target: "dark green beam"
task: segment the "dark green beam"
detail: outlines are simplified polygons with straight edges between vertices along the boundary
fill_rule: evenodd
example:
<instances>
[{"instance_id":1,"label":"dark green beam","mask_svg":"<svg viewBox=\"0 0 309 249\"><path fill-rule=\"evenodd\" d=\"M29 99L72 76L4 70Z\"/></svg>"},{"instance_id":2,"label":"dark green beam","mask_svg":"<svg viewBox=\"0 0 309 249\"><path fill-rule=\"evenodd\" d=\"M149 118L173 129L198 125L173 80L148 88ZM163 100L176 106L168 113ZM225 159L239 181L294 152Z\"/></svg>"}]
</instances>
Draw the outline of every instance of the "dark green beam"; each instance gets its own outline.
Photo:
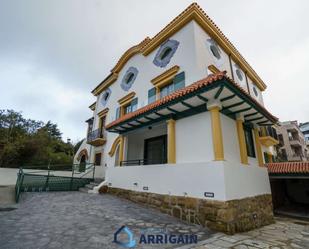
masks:
<instances>
[{"instance_id":1,"label":"dark green beam","mask_svg":"<svg viewBox=\"0 0 309 249\"><path fill-rule=\"evenodd\" d=\"M224 85L221 85L219 89L215 95L214 97L215 99L219 98L219 97L222 92L224 88Z\"/></svg>"},{"instance_id":2,"label":"dark green beam","mask_svg":"<svg viewBox=\"0 0 309 249\"><path fill-rule=\"evenodd\" d=\"M178 113L180 112L178 111L177 111L169 107L166 107L168 110L172 112L177 114Z\"/></svg>"},{"instance_id":3,"label":"dark green beam","mask_svg":"<svg viewBox=\"0 0 309 249\"><path fill-rule=\"evenodd\" d=\"M205 102L208 102L208 99L200 95L197 95L198 98Z\"/></svg>"},{"instance_id":4,"label":"dark green beam","mask_svg":"<svg viewBox=\"0 0 309 249\"><path fill-rule=\"evenodd\" d=\"M253 108L251 107L249 107L247 108L235 111L231 111L231 113L229 114L233 115L243 112L247 111Z\"/></svg>"},{"instance_id":5,"label":"dark green beam","mask_svg":"<svg viewBox=\"0 0 309 249\"><path fill-rule=\"evenodd\" d=\"M237 95L235 94L233 94L229 96L221 99L220 101L222 102L232 99Z\"/></svg>"},{"instance_id":6,"label":"dark green beam","mask_svg":"<svg viewBox=\"0 0 309 249\"><path fill-rule=\"evenodd\" d=\"M250 122L262 119L265 117L263 116L257 118L251 119L246 120L246 122Z\"/></svg>"},{"instance_id":7,"label":"dark green beam","mask_svg":"<svg viewBox=\"0 0 309 249\"><path fill-rule=\"evenodd\" d=\"M241 102L236 103L229 106L223 107L222 111L223 110L228 109L244 104L242 103L245 103L245 101L241 101Z\"/></svg>"},{"instance_id":8,"label":"dark green beam","mask_svg":"<svg viewBox=\"0 0 309 249\"><path fill-rule=\"evenodd\" d=\"M252 116L253 116L259 113L260 112L253 112L255 113L248 114L244 116L246 118Z\"/></svg>"},{"instance_id":9,"label":"dark green beam","mask_svg":"<svg viewBox=\"0 0 309 249\"><path fill-rule=\"evenodd\" d=\"M190 108L194 109L195 107L183 101L181 101L181 104L189 108Z\"/></svg>"}]
</instances>

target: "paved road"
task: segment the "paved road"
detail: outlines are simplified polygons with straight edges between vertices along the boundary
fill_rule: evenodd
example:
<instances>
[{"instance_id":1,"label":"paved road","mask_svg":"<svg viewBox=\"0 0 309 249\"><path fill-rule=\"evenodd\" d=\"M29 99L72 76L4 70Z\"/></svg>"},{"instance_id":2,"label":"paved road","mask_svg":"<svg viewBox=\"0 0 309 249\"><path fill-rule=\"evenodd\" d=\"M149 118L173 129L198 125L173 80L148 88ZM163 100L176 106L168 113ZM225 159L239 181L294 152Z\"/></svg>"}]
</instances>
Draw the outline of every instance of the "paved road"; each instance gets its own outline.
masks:
<instances>
[{"instance_id":1,"label":"paved road","mask_svg":"<svg viewBox=\"0 0 309 249\"><path fill-rule=\"evenodd\" d=\"M152 209L109 195L96 195L77 192L52 192L48 193L28 193L22 194L20 203L17 205L18 209L11 211L0 212L0 249L7 249L68 248L78 249L83 248L118 249L123 248L112 242L114 233L118 229L123 225L127 225L134 233L135 237L139 238L142 229L149 228L154 229L164 229L173 234L197 234L200 241L210 238L211 232L207 229L197 226L188 224ZM170 245L161 245L143 246L139 245L134 248L174 248L178 246Z\"/></svg>"}]
</instances>

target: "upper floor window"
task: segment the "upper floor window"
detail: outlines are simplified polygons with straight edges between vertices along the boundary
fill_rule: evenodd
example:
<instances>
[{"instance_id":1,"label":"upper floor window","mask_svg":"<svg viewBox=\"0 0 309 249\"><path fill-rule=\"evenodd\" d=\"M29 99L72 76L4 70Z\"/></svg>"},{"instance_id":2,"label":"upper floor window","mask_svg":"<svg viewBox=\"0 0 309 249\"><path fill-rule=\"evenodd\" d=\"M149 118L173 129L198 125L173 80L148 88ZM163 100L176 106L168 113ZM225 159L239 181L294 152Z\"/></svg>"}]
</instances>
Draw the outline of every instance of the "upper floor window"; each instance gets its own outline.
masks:
<instances>
[{"instance_id":1,"label":"upper floor window","mask_svg":"<svg viewBox=\"0 0 309 249\"><path fill-rule=\"evenodd\" d=\"M101 99L101 103L104 107L106 105L111 94L111 92L110 88L107 88L103 93Z\"/></svg>"},{"instance_id":2,"label":"upper floor window","mask_svg":"<svg viewBox=\"0 0 309 249\"><path fill-rule=\"evenodd\" d=\"M128 91L132 86L138 74L138 69L134 67L130 67L126 72L124 76L123 77L121 84L121 88L125 91Z\"/></svg>"},{"instance_id":3,"label":"upper floor window","mask_svg":"<svg viewBox=\"0 0 309 249\"><path fill-rule=\"evenodd\" d=\"M214 39L210 38L211 39L207 39L207 46L209 51L213 57L214 59L214 61L217 66L221 66L222 65L224 61L224 57L222 56L222 52L219 46Z\"/></svg>"},{"instance_id":4,"label":"upper floor window","mask_svg":"<svg viewBox=\"0 0 309 249\"><path fill-rule=\"evenodd\" d=\"M136 111L138 106L138 98L134 98L133 100L128 103L124 104L126 105L119 106L116 110L116 119L117 119L126 114L132 112Z\"/></svg>"},{"instance_id":5,"label":"upper floor window","mask_svg":"<svg viewBox=\"0 0 309 249\"><path fill-rule=\"evenodd\" d=\"M157 52L153 61L154 64L159 67L164 67L168 65L171 59L175 53L179 45L179 42L175 40L168 40L162 44Z\"/></svg>"},{"instance_id":6,"label":"upper floor window","mask_svg":"<svg viewBox=\"0 0 309 249\"><path fill-rule=\"evenodd\" d=\"M256 97L258 97L258 92L255 86L253 86L253 91Z\"/></svg>"}]
</instances>

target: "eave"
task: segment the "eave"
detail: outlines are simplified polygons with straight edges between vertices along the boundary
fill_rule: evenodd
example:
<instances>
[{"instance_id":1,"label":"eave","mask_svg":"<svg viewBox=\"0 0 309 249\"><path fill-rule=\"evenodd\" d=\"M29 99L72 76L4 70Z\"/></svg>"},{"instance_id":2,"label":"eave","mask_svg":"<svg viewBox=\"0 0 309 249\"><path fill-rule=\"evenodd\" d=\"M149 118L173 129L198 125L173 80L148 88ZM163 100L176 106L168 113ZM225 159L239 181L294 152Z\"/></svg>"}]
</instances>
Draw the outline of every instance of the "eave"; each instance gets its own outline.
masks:
<instances>
[{"instance_id":1,"label":"eave","mask_svg":"<svg viewBox=\"0 0 309 249\"><path fill-rule=\"evenodd\" d=\"M194 83L150 104L135 111L127 114L107 125L106 128L109 132L123 133L166 120L172 118L176 120L196 114L207 111L207 102L211 99L218 99L222 104L221 114L222 113L236 120L236 114L241 114L244 116L245 122L254 125L272 125L279 120L271 114L242 88L236 83L229 78L222 72L220 72Z\"/></svg>"},{"instance_id":2,"label":"eave","mask_svg":"<svg viewBox=\"0 0 309 249\"><path fill-rule=\"evenodd\" d=\"M267 147L273 146L279 144L279 141L274 138L270 136L262 136L264 137L259 137L259 140L261 144Z\"/></svg>"}]
</instances>

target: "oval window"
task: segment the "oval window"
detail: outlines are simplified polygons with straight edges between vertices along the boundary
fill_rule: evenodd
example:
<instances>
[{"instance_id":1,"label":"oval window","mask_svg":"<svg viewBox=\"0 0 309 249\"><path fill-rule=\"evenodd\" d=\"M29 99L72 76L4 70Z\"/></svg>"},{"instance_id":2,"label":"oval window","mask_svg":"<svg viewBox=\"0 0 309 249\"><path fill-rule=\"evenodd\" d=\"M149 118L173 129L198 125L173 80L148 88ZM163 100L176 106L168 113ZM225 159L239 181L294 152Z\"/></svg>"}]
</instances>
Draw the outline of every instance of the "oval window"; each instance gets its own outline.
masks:
<instances>
[{"instance_id":1,"label":"oval window","mask_svg":"<svg viewBox=\"0 0 309 249\"><path fill-rule=\"evenodd\" d=\"M109 96L109 92L105 92L104 96L103 97L105 101L107 101Z\"/></svg>"},{"instance_id":2,"label":"oval window","mask_svg":"<svg viewBox=\"0 0 309 249\"><path fill-rule=\"evenodd\" d=\"M256 88L255 87L254 85L253 87L253 91L256 97L258 97L258 92Z\"/></svg>"},{"instance_id":3,"label":"oval window","mask_svg":"<svg viewBox=\"0 0 309 249\"><path fill-rule=\"evenodd\" d=\"M213 56L219 60L221 59L221 56L218 49L215 45L211 45L210 47L211 53L212 51Z\"/></svg>"},{"instance_id":4,"label":"oval window","mask_svg":"<svg viewBox=\"0 0 309 249\"><path fill-rule=\"evenodd\" d=\"M126 78L126 83L128 84L132 81L134 77L134 73L129 73Z\"/></svg>"},{"instance_id":5,"label":"oval window","mask_svg":"<svg viewBox=\"0 0 309 249\"><path fill-rule=\"evenodd\" d=\"M168 48L165 48L162 52L160 56L160 59L163 60L168 56L169 56L172 51L172 48L170 47L166 47Z\"/></svg>"},{"instance_id":6,"label":"oval window","mask_svg":"<svg viewBox=\"0 0 309 249\"><path fill-rule=\"evenodd\" d=\"M101 102L104 107L107 103L107 102L111 95L111 91L108 87L108 89L106 89L104 93L102 95Z\"/></svg>"},{"instance_id":7,"label":"oval window","mask_svg":"<svg viewBox=\"0 0 309 249\"><path fill-rule=\"evenodd\" d=\"M236 70L236 74L239 80L242 81L243 81L243 75L240 69L237 68Z\"/></svg>"}]
</instances>

